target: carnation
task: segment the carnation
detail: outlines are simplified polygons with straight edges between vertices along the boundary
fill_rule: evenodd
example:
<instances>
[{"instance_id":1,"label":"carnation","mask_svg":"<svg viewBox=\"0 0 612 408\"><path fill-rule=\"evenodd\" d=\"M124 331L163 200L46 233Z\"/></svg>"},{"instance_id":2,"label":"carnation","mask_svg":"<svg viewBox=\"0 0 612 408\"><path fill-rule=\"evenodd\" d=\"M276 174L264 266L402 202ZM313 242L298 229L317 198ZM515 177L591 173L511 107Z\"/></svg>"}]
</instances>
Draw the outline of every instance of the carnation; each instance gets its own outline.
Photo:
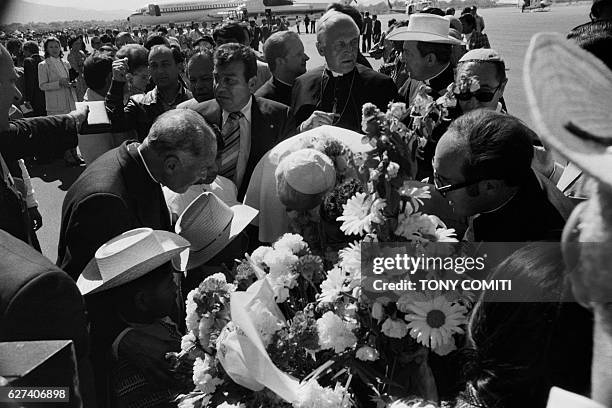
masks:
<instances>
[{"instance_id":1,"label":"carnation","mask_svg":"<svg viewBox=\"0 0 612 408\"><path fill-rule=\"evenodd\" d=\"M383 324L381 330L387 337L396 338L402 338L406 336L408 332L408 325L400 320L395 320L389 317Z\"/></svg>"},{"instance_id":2,"label":"carnation","mask_svg":"<svg viewBox=\"0 0 612 408\"><path fill-rule=\"evenodd\" d=\"M263 343L267 347L273 335L279 330L284 327L284 323L269 310L260 300L256 300L253 304L251 310L252 312L250 316L255 326L261 335Z\"/></svg>"},{"instance_id":3,"label":"carnation","mask_svg":"<svg viewBox=\"0 0 612 408\"><path fill-rule=\"evenodd\" d=\"M273 251L273 248L268 246L259 246L250 256L251 260L257 265L261 267L263 266L266 255L271 251Z\"/></svg>"},{"instance_id":4,"label":"carnation","mask_svg":"<svg viewBox=\"0 0 612 408\"><path fill-rule=\"evenodd\" d=\"M298 257L289 250L285 248L280 249L275 249L266 253L264 258L264 262L269 268L269 274L273 276L278 276L289 273L291 268L296 261L297 263Z\"/></svg>"},{"instance_id":5,"label":"carnation","mask_svg":"<svg viewBox=\"0 0 612 408\"><path fill-rule=\"evenodd\" d=\"M301 235L289 233L285 233L277 242L272 245L275 250L286 249L296 255L300 253L308 248Z\"/></svg>"},{"instance_id":6,"label":"carnation","mask_svg":"<svg viewBox=\"0 0 612 408\"><path fill-rule=\"evenodd\" d=\"M212 375L215 371L213 364L213 358L208 355L206 355L204 359L197 357L194 363L193 370L193 381L196 389L206 394L211 394L215 392L217 385L223 384L223 380Z\"/></svg>"},{"instance_id":7,"label":"carnation","mask_svg":"<svg viewBox=\"0 0 612 408\"><path fill-rule=\"evenodd\" d=\"M350 400L346 389L340 385L336 385L335 389L327 387L322 387L316 380L312 380L305 383L301 384L297 399L292 404L294 408L347 408L351 406Z\"/></svg>"},{"instance_id":8,"label":"carnation","mask_svg":"<svg viewBox=\"0 0 612 408\"><path fill-rule=\"evenodd\" d=\"M242 403L231 404L227 402L224 402L219 405L217 405L217 408L246 408L246 405Z\"/></svg>"},{"instance_id":9,"label":"carnation","mask_svg":"<svg viewBox=\"0 0 612 408\"><path fill-rule=\"evenodd\" d=\"M321 293L317 297L319 302L323 303L327 303L334 302L340 295L344 289L346 274L341 268L336 267L331 270L328 273L327 279L321 283Z\"/></svg>"},{"instance_id":10,"label":"carnation","mask_svg":"<svg viewBox=\"0 0 612 408\"><path fill-rule=\"evenodd\" d=\"M372 306L372 313L371 313L373 318L379 321L384 317L384 309L382 304L378 302L375 302Z\"/></svg>"},{"instance_id":11,"label":"carnation","mask_svg":"<svg viewBox=\"0 0 612 408\"><path fill-rule=\"evenodd\" d=\"M406 105L407 104L399 102L401 103L391 103L389 106L389 111L391 115L398 119L401 119L406 115L407 111Z\"/></svg>"},{"instance_id":12,"label":"carnation","mask_svg":"<svg viewBox=\"0 0 612 408\"><path fill-rule=\"evenodd\" d=\"M198 290L199 289L193 289L188 293L186 303L186 326L187 330L195 333L198 329L199 325L199 316L197 312L197 305L194 300L194 297Z\"/></svg>"},{"instance_id":13,"label":"carnation","mask_svg":"<svg viewBox=\"0 0 612 408\"><path fill-rule=\"evenodd\" d=\"M352 324L345 322L338 316L329 310L321 318L317 320L317 329L319 337L319 344L322 349L334 349L335 353L340 353L349 347L353 347L356 343L357 340L351 329Z\"/></svg>"},{"instance_id":14,"label":"carnation","mask_svg":"<svg viewBox=\"0 0 612 408\"><path fill-rule=\"evenodd\" d=\"M374 361L378 360L379 356L379 354L377 350L369 346L364 346L360 348L359 348L356 353L356 358L363 361Z\"/></svg>"},{"instance_id":15,"label":"carnation","mask_svg":"<svg viewBox=\"0 0 612 408\"><path fill-rule=\"evenodd\" d=\"M393 179L393 178L397 177L399 171L400 165L394 162L390 162L388 166L387 167L387 175L389 179Z\"/></svg>"},{"instance_id":16,"label":"carnation","mask_svg":"<svg viewBox=\"0 0 612 408\"><path fill-rule=\"evenodd\" d=\"M347 288L352 289L359 286L361 283L361 245L357 242L353 242L347 247L339 251L340 261L340 267L349 275L350 281Z\"/></svg>"},{"instance_id":17,"label":"carnation","mask_svg":"<svg viewBox=\"0 0 612 408\"><path fill-rule=\"evenodd\" d=\"M196 343L197 339L194 333L190 331L185 335L182 337L181 342L181 350L185 352L188 352L196 346Z\"/></svg>"},{"instance_id":18,"label":"carnation","mask_svg":"<svg viewBox=\"0 0 612 408\"><path fill-rule=\"evenodd\" d=\"M222 273L216 273L210 276L209 276L200 284L199 288L200 292L205 292L203 293L212 292L233 292L235 289L235 285L231 284L228 284L225 275Z\"/></svg>"}]
</instances>

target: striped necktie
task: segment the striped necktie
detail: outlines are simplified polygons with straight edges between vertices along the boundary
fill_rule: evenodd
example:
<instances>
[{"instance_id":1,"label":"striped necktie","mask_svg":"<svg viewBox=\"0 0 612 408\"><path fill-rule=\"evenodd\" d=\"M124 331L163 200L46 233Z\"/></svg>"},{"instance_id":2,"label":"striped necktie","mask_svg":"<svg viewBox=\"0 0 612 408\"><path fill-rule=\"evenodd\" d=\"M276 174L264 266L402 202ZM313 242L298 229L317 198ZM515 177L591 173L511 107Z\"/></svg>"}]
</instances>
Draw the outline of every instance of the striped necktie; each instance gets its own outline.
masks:
<instances>
[{"instance_id":1,"label":"striped necktie","mask_svg":"<svg viewBox=\"0 0 612 408\"><path fill-rule=\"evenodd\" d=\"M234 181L236 173L237 164L239 156L240 146L240 120L244 115L240 112L231 112L228 117L227 120L223 126L222 133L224 144L221 161L221 167L218 174Z\"/></svg>"}]
</instances>

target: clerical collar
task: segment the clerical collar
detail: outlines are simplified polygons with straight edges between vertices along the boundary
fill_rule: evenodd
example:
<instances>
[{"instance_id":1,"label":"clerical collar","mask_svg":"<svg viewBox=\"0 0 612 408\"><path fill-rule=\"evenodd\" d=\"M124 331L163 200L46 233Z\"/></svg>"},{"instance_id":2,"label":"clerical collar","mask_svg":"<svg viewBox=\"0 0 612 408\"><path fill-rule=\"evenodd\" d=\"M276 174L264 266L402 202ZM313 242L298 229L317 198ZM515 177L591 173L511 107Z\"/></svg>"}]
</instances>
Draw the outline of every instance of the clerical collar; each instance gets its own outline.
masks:
<instances>
[{"instance_id":1,"label":"clerical collar","mask_svg":"<svg viewBox=\"0 0 612 408\"><path fill-rule=\"evenodd\" d=\"M332 70L326 65L325 68L326 72L327 70L329 74L331 74L332 77L337 78L342 77L351 73L352 71L352 70L349 72L345 74L338 73Z\"/></svg>"},{"instance_id":2,"label":"clerical collar","mask_svg":"<svg viewBox=\"0 0 612 408\"><path fill-rule=\"evenodd\" d=\"M147 172L151 178L154 182L161 185L161 183L157 181L153 175L152 174L139 148L140 144L139 143L136 147L136 149L138 153Z\"/></svg>"},{"instance_id":3,"label":"clerical collar","mask_svg":"<svg viewBox=\"0 0 612 408\"><path fill-rule=\"evenodd\" d=\"M274 80L282 84L287 86L292 87L292 85L279 79L278 77L274 77Z\"/></svg>"},{"instance_id":4,"label":"clerical collar","mask_svg":"<svg viewBox=\"0 0 612 408\"><path fill-rule=\"evenodd\" d=\"M248 102L240 111L243 115L247 122L251 123L251 114L252 98L253 98L251 95ZM229 116L230 112L223 110L222 114L223 124L226 122Z\"/></svg>"},{"instance_id":5,"label":"clerical collar","mask_svg":"<svg viewBox=\"0 0 612 408\"><path fill-rule=\"evenodd\" d=\"M449 66L450 64L450 62L446 64L443 69L436 74L429 78L424 80L423 82L427 83L428 85L430 81L438 77L443 73L444 73Z\"/></svg>"}]
</instances>

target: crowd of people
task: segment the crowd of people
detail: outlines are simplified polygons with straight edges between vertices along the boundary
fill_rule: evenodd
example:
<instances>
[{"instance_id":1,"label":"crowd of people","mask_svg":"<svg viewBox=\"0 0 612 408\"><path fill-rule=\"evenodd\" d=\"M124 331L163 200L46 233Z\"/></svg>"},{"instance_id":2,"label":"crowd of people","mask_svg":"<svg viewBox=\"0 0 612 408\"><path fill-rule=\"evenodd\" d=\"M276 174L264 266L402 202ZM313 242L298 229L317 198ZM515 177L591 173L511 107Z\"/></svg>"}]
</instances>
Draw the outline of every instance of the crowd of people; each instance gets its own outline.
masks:
<instances>
[{"instance_id":1,"label":"crowd of people","mask_svg":"<svg viewBox=\"0 0 612 408\"><path fill-rule=\"evenodd\" d=\"M178 350L185 327L185 300L188 292L213 273L230 273L235 259L291 231L290 211L316 212L321 226L310 245L324 253L329 242L348 244L359 238L340 229L336 219L351 196L364 188L355 180L335 183L339 164L321 153L300 151L305 136L349 132L348 148L361 149L365 104L371 103L384 112L392 101L415 106L426 95L436 101L451 89L457 102L418 150L414 177L431 187L433 207L427 210L455 228L460 239L475 242L564 242L553 251L532 244L512 255L493 272L496 279L523 278L537 294L573 292L579 303L494 303L484 293L470 318L463 373L449 380L444 404L454 407L575 407L612 407L612 291L608 253L569 251L568 241L610 242L612 186L606 167L585 167L585 161L563 159L581 148L571 145L565 150L528 127L505 106L504 89L524 85L509 82L501 50L492 49L476 7L467 8L456 18L454 10L426 9L404 21L391 21L384 32L378 17L335 2L319 20L304 15L292 32L282 20L258 24L231 21L211 27L196 24L130 31L108 30L68 31L7 40L0 50L0 341L72 339L77 358L79 396L84 407L128 406L133 407L170 406L181 389L165 361L166 353ZM86 166L63 199L57 261L51 262L41 254L36 232L43 224L25 163L44 163L61 157L68 166ZM590 21L570 30L564 42L583 49L612 71L612 2L594 0ZM316 48L325 63L309 70L300 27L316 35ZM604 124L595 129L584 123L591 134L584 143L609 138L610 117L586 117ZM95 101L103 104L108 121L98 130L91 121ZM385 61L377 72L366 59L366 54ZM95 134L94 145L78 145L81 135ZM368 398L361 406L375 406Z\"/></svg>"}]
</instances>

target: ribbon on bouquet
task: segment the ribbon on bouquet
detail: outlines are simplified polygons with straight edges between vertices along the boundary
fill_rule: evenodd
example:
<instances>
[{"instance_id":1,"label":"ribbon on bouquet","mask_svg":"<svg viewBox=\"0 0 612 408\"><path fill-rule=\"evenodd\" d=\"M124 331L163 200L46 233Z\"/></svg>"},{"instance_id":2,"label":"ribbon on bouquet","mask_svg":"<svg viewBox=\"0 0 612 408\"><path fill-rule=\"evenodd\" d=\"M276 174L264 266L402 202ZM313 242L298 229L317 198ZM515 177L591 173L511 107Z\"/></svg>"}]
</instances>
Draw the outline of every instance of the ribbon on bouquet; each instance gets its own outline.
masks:
<instances>
[{"instance_id":1,"label":"ribbon on bouquet","mask_svg":"<svg viewBox=\"0 0 612 408\"><path fill-rule=\"evenodd\" d=\"M283 316L274 299L273 291L266 279L261 279L252 284L245 292L232 292L230 302L232 321L234 325L228 324L221 334L217 342L218 358L228 375L237 383L254 391L258 391L266 387L284 399L288 402L296 401L300 384L299 380L283 372L274 365L267 352L261 334L256 325L258 309L264 309L284 324Z\"/></svg>"}]
</instances>

